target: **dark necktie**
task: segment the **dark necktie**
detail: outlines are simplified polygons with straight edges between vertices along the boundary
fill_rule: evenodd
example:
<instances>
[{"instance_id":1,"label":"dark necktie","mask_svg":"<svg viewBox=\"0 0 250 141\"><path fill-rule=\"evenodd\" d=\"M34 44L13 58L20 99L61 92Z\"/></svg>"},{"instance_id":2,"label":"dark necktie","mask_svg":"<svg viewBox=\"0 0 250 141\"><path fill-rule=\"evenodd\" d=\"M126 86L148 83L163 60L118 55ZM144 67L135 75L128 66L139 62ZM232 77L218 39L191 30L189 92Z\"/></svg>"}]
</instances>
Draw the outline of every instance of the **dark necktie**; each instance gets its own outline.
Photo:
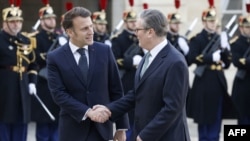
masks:
<instances>
[{"instance_id":1,"label":"dark necktie","mask_svg":"<svg viewBox=\"0 0 250 141\"><path fill-rule=\"evenodd\" d=\"M149 62L149 57L152 55L148 52L145 56L145 59L141 70L140 77L142 77L146 70L148 66Z\"/></svg>"},{"instance_id":2,"label":"dark necktie","mask_svg":"<svg viewBox=\"0 0 250 141\"><path fill-rule=\"evenodd\" d=\"M79 52L81 55L81 57L80 57L78 65L83 75L83 78L86 83L87 81L88 69L88 65L87 58L85 53L85 49L83 48L81 48L76 51Z\"/></svg>"}]
</instances>

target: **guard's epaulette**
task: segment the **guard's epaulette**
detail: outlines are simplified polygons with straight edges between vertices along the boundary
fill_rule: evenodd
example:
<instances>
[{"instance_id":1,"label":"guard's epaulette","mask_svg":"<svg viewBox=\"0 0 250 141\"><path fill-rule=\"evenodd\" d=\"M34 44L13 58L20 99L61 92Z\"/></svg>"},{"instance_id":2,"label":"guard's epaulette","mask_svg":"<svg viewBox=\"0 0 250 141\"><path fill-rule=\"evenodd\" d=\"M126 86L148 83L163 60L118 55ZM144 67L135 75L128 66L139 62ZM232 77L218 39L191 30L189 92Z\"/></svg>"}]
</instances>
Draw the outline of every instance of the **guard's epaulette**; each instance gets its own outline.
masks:
<instances>
[{"instance_id":1,"label":"guard's epaulette","mask_svg":"<svg viewBox=\"0 0 250 141\"><path fill-rule=\"evenodd\" d=\"M123 31L118 31L120 32L115 33L117 34L111 35L110 40L111 40L118 37L122 32Z\"/></svg>"},{"instance_id":2,"label":"guard's epaulette","mask_svg":"<svg viewBox=\"0 0 250 141\"><path fill-rule=\"evenodd\" d=\"M238 41L236 40L240 37L238 36L236 36L231 39L229 41L230 44L234 43L236 41Z\"/></svg>"}]
</instances>

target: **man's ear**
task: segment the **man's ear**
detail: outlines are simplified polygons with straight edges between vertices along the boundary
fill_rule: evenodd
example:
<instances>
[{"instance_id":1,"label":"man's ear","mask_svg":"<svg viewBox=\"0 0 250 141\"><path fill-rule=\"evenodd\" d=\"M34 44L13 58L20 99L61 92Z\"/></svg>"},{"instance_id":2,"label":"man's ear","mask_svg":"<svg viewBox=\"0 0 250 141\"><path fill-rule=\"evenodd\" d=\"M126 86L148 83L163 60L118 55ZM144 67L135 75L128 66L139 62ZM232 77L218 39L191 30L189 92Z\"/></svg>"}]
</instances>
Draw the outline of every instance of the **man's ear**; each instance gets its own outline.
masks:
<instances>
[{"instance_id":1,"label":"man's ear","mask_svg":"<svg viewBox=\"0 0 250 141\"><path fill-rule=\"evenodd\" d=\"M67 28L69 29L65 29L67 30L65 31L68 36L70 37L71 36L73 32L71 28Z\"/></svg>"},{"instance_id":2,"label":"man's ear","mask_svg":"<svg viewBox=\"0 0 250 141\"><path fill-rule=\"evenodd\" d=\"M155 32L153 29L154 28L151 28L147 30L148 36L150 38L154 36Z\"/></svg>"}]
</instances>

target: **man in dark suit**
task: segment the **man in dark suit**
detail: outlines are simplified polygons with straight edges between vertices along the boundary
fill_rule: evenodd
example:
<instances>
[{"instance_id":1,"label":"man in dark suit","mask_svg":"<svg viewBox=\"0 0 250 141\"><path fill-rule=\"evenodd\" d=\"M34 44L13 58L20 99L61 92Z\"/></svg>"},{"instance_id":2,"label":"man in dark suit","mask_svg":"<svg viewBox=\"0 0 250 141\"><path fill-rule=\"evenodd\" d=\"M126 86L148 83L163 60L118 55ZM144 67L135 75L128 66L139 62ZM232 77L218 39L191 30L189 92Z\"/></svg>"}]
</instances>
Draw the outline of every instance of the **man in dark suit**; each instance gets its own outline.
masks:
<instances>
[{"instance_id":1,"label":"man in dark suit","mask_svg":"<svg viewBox=\"0 0 250 141\"><path fill-rule=\"evenodd\" d=\"M119 100L109 104L106 107L99 105L94 106L94 109L109 109L112 113L111 119L115 119L132 108L135 108L135 117L133 131L133 135L131 141L190 141L189 133L187 125L185 107L189 81L188 72L188 68L184 56L166 40L167 28L167 20L164 14L157 10L149 9L142 12L136 24L136 28L135 33L138 38L140 46L149 51L143 58L136 72L134 90L131 91Z\"/></svg>"},{"instance_id":2,"label":"man in dark suit","mask_svg":"<svg viewBox=\"0 0 250 141\"><path fill-rule=\"evenodd\" d=\"M59 141L107 141L113 139L113 122L103 120L102 123L97 123L92 121L95 116L100 117L97 112L91 109L91 107L97 104L107 104L120 98L123 96L123 92L118 69L112 52L109 46L102 43L94 42L93 37L94 34L90 11L82 7L75 7L65 14L63 23L62 24L69 38L69 42L48 54L47 67L48 65L48 84L54 101L61 107L59 123ZM124 129L128 129L128 120L127 115L124 115L115 121L117 130L114 137L120 141L125 141L126 138ZM110 115L106 112L100 113L106 115L104 114ZM82 49L83 52L79 53Z\"/></svg>"}]
</instances>

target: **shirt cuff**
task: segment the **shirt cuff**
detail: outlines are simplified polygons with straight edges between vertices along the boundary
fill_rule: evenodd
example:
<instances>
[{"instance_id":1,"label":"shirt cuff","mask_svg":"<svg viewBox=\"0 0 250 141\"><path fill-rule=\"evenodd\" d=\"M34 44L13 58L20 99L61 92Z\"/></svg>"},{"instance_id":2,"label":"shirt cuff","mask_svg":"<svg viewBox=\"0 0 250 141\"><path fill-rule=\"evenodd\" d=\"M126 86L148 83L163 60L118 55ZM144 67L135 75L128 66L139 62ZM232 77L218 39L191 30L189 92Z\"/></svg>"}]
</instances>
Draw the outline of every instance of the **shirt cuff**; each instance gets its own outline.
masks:
<instances>
[{"instance_id":1,"label":"shirt cuff","mask_svg":"<svg viewBox=\"0 0 250 141\"><path fill-rule=\"evenodd\" d=\"M82 121L86 120L88 117L87 118L87 113L90 112L88 111L92 109L90 108L89 108L84 115L82 119Z\"/></svg>"}]
</instances>

